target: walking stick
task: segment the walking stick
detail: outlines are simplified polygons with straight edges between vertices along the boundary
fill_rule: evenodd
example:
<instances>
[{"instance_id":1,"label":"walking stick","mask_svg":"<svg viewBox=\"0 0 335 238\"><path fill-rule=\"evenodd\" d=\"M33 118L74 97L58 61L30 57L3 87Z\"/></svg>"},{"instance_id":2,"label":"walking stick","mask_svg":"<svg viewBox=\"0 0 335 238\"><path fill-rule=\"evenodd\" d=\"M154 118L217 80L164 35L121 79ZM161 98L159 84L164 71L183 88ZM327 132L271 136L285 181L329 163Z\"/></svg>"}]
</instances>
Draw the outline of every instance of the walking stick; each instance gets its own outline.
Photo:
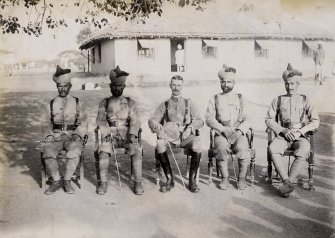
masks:
<instances>
[{"instance_id":1,"label":"walking stick","mask_svg":"<svg viewBox=\"0 0 335 238\"><path fill-rule=\"evenodd\" d=\"M175 156L171 147L170 142L168 142L168 146L172 154L174 160L176 164L179 174L181 178L182 183L185 190L186 191L187 191L186 187L184 183L183 178L181 173L177 162Z\"/></svg>"},{"instance_id":2,"label":"walking stick","mask_svg":"<svg viewBox=\"0 0 335 238\"><path fill-rule=\"evenodd\" d=\"M115 152L115 148L113 142L114 141L111 141L112 145L112 148L115 160L117 170L119 183L120 189L121 193L122 192L122 188L120 176L118 165L117 157ZM113 138L112 136L112 132L111 134L111 138Z\"/></svg>"}]
</instances>

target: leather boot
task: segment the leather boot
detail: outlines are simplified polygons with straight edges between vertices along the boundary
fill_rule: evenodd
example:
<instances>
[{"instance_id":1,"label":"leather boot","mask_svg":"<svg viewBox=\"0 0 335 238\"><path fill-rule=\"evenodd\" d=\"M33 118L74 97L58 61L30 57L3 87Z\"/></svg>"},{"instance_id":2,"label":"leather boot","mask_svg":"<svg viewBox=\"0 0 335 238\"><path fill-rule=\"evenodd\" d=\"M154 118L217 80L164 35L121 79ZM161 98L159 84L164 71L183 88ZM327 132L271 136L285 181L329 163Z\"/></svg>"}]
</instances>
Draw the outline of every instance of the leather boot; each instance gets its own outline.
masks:
<instances>
[{"instance_id":1,"label":"leather boot","mask_svg":"<svg viewBox=\"0 0 335 238\"><path fill-rule=\"evenodd\" d=\"M101 182L98 184L97 193L97 194L101 195L105 195L107 192L108 187L108 183L106 182Z\"/></svg>"},{"instance_id":2,"label":"leather boot","mask_svg":"<svg viewBox=\"0 0 335 238\"><path fill-rule=\"evenodd\" d=\"M294 186L292 184L289 179L285 179L283 182L283 186L282 184L279 188L281 194L283 195L291 193L294 189L295 190Z\"/></svg>"},{"instance_id":3,"label":"leather boot","mask_svg":"<svg viewBox=\"0 0 335 238\"><path fill-rule=\"evenodd\" d=\"M200 191L200 190L197 184L196 183L196 178L200 162L201 157L201 153L192 152L191 162L190 166L189 177L189 190L194 193L196 193Z\"/></svg>"},{"instance_id":4,"label":"leather boot","mask_svg":"<svg viewBox=\"0 0 335 238\"><path fill-rule=\"evenodd\" d=\"M75 190L71 184L71 180L64 180L64 191L69 194L74 194L75 192Z\"/></svg>"},{"instance_id":5,"label":"leather boot","mask_svg":"<svg viewBox=\"0 0 335 238\"><path fill-rule=\"evenodd\" d=\"M161 187L160 191L164 193L170 191L174 186L174 182L173 178L172 171L167 153L165 152L157 155L158 159L160 162L162 168L167 179L166 183Z\"/></svg>"},{"instance_id":6,"label":"leather boot","mask_svg":"<svg viewBox=\"0 0 335 238\"><path fill-rule=\"evenodd\" d=\"M227 161L219 160L217 160L217 162L219 170L223 177L222 181L219 184L219 189L223 190L227 190L229 186L229 177Z\"/></svg>"},{"instance_id":7,"label":"leather boot","mask_svg":"<svg viewBox=\"0 0 335 238\"><path fill-rule=\"evenodd\" d=\"M53 181L53 183L45 190L44 194L46 195L50 195L57 191L58 190L62 187L61 180L56 180L58 181Z\"/></svg>"}]
</instances>

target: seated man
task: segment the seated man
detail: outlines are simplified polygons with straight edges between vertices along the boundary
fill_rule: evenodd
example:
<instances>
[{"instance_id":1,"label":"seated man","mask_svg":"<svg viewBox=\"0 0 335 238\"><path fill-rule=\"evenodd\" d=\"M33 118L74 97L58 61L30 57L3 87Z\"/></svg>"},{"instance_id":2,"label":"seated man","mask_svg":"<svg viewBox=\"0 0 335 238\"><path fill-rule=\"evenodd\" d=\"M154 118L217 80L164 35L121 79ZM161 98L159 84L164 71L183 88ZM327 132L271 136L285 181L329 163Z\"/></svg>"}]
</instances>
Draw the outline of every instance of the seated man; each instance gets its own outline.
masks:
<instances>
[{"instance_id":1,"label":"seated man","mask_svg":"<svg viewBox=\"0 0 335 238\"><path fill-rule=\"evenodd\" d=\"M226 190L229 184L228 162L231 153L234 153L238 159L239 169L237 188L242 190L246 188L246 184L245 179L250 158L248 142L246 134L250 126L250 113L249 107L245 99L243 99L241 94L238 94L232 91L235 85L236 73L235 69L224 65L222 69L217 73L220 80L221 88L223 92L212 97L209 102L206 113L205 119L208 126L215 131L214 144L214 151L219 168L223 178L219 185L219 189Z\"/></svg>"},{"instance_id":2,"label":"seated man","mask_svg":"<svg viewBox=\"0 0 335 238\"><path fill-rule=\"evenodd\" d=\"M96 122L97 125L100 129L103 140L99 152L99 168L101 181L98 183L97 193L104 196L107 192L108 184L108 172L109 160L113 152L113 148L126 148L128 155L132 157L132 163L135 179L134 192L136 195L140 195L144 193L141 181L142 181L142 149L138 142L138 134L141 124L141 123L136 104L134 100L130 98L122 96L126 79L129 74L123 71L122 72L118 66L113 70L111 70L109 78L111 79L110 88L112 96L104 99L100 102Z\"/></svg>"},{"instance_id":3,"label":"seated man","mask_svg":"<svg viewBox=\"0 0 335 238\"><path fill-rule=\"evenodd\" d=\"M199 188L196 183L196 176L200 161L201 155L201 141L199 137L195 136L195 130L200 129L204 124L197 109L190 99L186 99L182 97L181 92L184 84L182 76L177 75L172 77L170 84L170 88L172 92L171 98L161 103L151 119L148 122L149 126L153 133L156 133L158 138L156 147L157 155L168 182L159 190L162 192L170 191L174 186L173 176L166 149L167 143L171 143L175 145L174 147L189 148L192 152L189 176L189 188L191 192L198 192ZM166 134L171 135L170 138L175 138L175 141L167 141Z\"/></svg>"},{"instance_id":4,"label":"seated man","mask_svg":"<svg viewBox=\"0 0 335 238\"><path fill-rule=\"evenodd\" d=\"M283 181L283 185L280 187L280 191L283 196L288 197L294 188L291 182L294 180L297 174L299 165L301 161L305 160L309 157L310 149L310 143L306 137L306 134L310 131L317 129L319 125L319 118L317 113L312 107L310 102L306 96L298 94L299 78L302 74L300 71L294 70L290 64L289 64L286 71L284 71L282 77L284 81L287 94L275 98L272 102L268 110L265 121L267 127L273 131L276 135L275 139L271 143L269 148L272 161ZM289 177L284 166L282 158L284 151L289 148L293 149L295 158L289 171Z\"/></svg>"},{"instance_id":5,"label":"seated man","mask_svg":"<svg viewBox=\"0 0 335 238\"><path fill-rule=\"evenodd\" d=\"M58 164L56 158L61 150L67 150L66 156L67 158L66 169L64 177L64 189L66 193L74 193L74 189L71 184L71 178L79 162L82 149L82 141L87 132L88 123L87 122L87 116L79 99L68 94L72 86L71 81L70 69L63 69L57 66L56 72L53 76L53 80L56 82L59 95L49 103L41 117L41 126L43 137L46 142L43 149L43 156L47 168L50 172L53 179L53 183L48 188L45 192L46 195L50 195L62 187L61 179L58 168Z\"/></svg>"}]
</instances>

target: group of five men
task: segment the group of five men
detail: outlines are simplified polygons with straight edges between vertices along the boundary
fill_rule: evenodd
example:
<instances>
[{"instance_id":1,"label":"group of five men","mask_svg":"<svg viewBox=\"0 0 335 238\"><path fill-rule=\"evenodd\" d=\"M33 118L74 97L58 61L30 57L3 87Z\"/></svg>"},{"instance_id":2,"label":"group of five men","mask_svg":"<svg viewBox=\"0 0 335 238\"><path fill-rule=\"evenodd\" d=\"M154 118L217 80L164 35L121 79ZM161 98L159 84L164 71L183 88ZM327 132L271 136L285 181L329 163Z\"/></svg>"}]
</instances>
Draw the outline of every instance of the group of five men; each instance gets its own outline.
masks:
<instances>
[{"instance_id":1,"label":"group of five men","mask_svg":"<svg viewBox=\"0 0 335 238\"><path fill-rule=\"evenodd\" d=\"M59 95L50 102L42 115L42 131L44 142L43 158L54 182L46 189L45 194L51 194L63 187L66 193L74 193L74 189L71 184L71 178L76 168L80 158L82 147L82 141L88 130L88 122L86 113L79 99L70 95L71 83L70 69L63 69L58 66L53 78L56 83ZM297 174L297 170L299 163L308 157L310 150L310 145L305 136L307 132L315 130L319 124L319 118L306 96L297 94L301 73L289 66L283 74L287 94L274 99L269 108L266 118L266 125L275 132L276 136L270 146L272 160L283 181L280 191L284 196L290 194L294 189L291 182ZM97 193L103 195L107 193L108 183L108 169L109 161L116 148L125 148L127 153L132 159L131 165L134 172L134 193L138 195L143 194L144 190L142 184L142 150L138 140L138 135L141 125L140 117L136 102L131 98L123 96L123 92L128 73L123 71L118 66L109 73L111 96L100 101L96 123L101 132L102 140L98 153L98 171L100 180L97 186ZM232 154L236 155L239 165L237 189L246 189L247 185L245 180L250 154L246 134L250 127L251 111L246 99L240 94L233 92L236 76L236 69L223 65L218 74L220 81L222 92L213 96L209 101L205 116L205 122L214 132L214 152L222 178L218 188L225 190L229 188L228 160ZM171 97L161 103L148 122L149 128L157 136L156 155L166 177L166 183L160 188L160 192L169 192L174 186L172 170L167 152L167 147L189 149L191 156L188 187L191 192L199 192L196 177L200 162L202 149L201 140L196 132L203 127L204 123L196 106L190 99L182 97L182 91L184 83L182 76L176 75L170 80ZM293 148L295 152L295 159L290 170L290 178L284 170L281 158L286 148ZM63 184L58 169L57 156L61 150L65 150L67 159ZM281 117L278 121L278 112Z\"/></svg>"}]
</instances>

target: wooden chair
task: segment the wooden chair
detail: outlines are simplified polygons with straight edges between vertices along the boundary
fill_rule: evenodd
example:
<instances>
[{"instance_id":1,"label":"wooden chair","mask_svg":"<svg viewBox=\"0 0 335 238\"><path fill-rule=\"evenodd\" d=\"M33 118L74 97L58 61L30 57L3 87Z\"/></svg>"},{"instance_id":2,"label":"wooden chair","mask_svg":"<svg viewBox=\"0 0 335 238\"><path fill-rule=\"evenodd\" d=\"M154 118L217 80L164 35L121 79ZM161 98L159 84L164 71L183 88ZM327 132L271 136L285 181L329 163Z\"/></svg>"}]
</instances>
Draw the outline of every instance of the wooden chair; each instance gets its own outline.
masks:
<instances>
[{"instance_id":1,"label":"wooden chair","mask_svg":"<svg viewBox=\"0 0 335 238\"><path fill-rule=\"evenodd\" d=\"M308 159L308 175L309 173L308 188L310 190L315 190L314 185L313 175L314 163L314 132L309 132L308 135L307 135L311 145L310 155ZM269 146L272 141L275 137L275 134L271 129L267 128L268 138L267 156L268 168L268 181L271 185L272 183L274 178L272 176L272 171L273 173L272 167L272 163L271 154L269 150ZM291 165L291 157L294 156L294 151L289 149L288 149L284 152L284 156L288 156L288 175ZM275 179L280 179L280 178L277 172L276 175Z\"/></svg>"},{"instance_id":2,"label":"wooden chair","mask_svg":"<svg viewBox=\"0 0 335 238\"><path fill-rule=\"evenodd\" d=\"M189 169L191 158L191 150L186 148L173 148L172 146L173 151L177 153L174 154L178 154L182 150L184 155L186 155L185 160L183 164L184 174L185 172L185 176L188 180L189 176ZM162 176L160 161L159 161L157 156L157 152L155 149L155 159L156 177L156 185L158 186ZM200 165L199 167L196 176L196 182L199 183L200 171ZM200 132L198 129L194 132L196 136L200 136ZM169 159L171 165L173 162L170 157ZM168 148L167 153L169 154L171 153Z\"/></svg>"},{"instance_id":3,"label":"wooden chair","mask_svg":"<svg viewBox=\"0 0 335 238\"><path fill-rule=\"evenodd\" d=\"M253 187L255 175L255 165L256 151L253 147L253 145L254 133L252 128L249 128L249 130L246 135L248 140L250 156L249 177L251 184L252 188ZM214 142L215 132L212 128L210 131L210 147L208 151L208 156L209 160L208 165L208 173L209 177L208 182L209 186L212 182L212 168L214 167L213 160L214 158L215 160L214 146ZM216 163L216 173L218 178L222 178L222 175L219 170L218 163ZM232 154L231 155L232 160L236 156Z\"/></svg>"},{"instance_id":4,"label":"wooden chair","mask_svg":"<svg viewBox=\"0 0 335 238\"><path fill-rule=\"evenodd\" d=\"M88 139L88 135L85 135L83 140L82 147L83 149L81 153L80 160L77 166L76 170L71 179L78 187L78 188L82 189L83 188L84 170L84 149ZM46 184L51 184L53 180L49 172L46 167L45 161L43 157L43 151L40 151L41 167L42 167L41 172L41 182L40 187L44 189ZM67 160L66 155L66 151L62 150L57 157L57 160L64 164Z\"/></svg>"},{"instance_id":5,"label":"wooden chair","mask_svg":"<svg viewBox=\"0 0 335 238\"><path fill-rule=\"evenodd\" d=\"M95 152L94 150L95 164L97 177L97 181L100 182L99 160L100 147L103 139L101 133L99 126L97 126L94 131L95 133ZM115 155L123 155L127 152L125 148L115 148L114 151ZM138 142L142 149L142 156L143 158L143 153L142 140L141 136L142 134L142 130L140 127L138 134ZM133 180L134 180L133 170L132 163L132 159L131 157L130 168L130 179Z\"/></svg>"}]
</instances>

